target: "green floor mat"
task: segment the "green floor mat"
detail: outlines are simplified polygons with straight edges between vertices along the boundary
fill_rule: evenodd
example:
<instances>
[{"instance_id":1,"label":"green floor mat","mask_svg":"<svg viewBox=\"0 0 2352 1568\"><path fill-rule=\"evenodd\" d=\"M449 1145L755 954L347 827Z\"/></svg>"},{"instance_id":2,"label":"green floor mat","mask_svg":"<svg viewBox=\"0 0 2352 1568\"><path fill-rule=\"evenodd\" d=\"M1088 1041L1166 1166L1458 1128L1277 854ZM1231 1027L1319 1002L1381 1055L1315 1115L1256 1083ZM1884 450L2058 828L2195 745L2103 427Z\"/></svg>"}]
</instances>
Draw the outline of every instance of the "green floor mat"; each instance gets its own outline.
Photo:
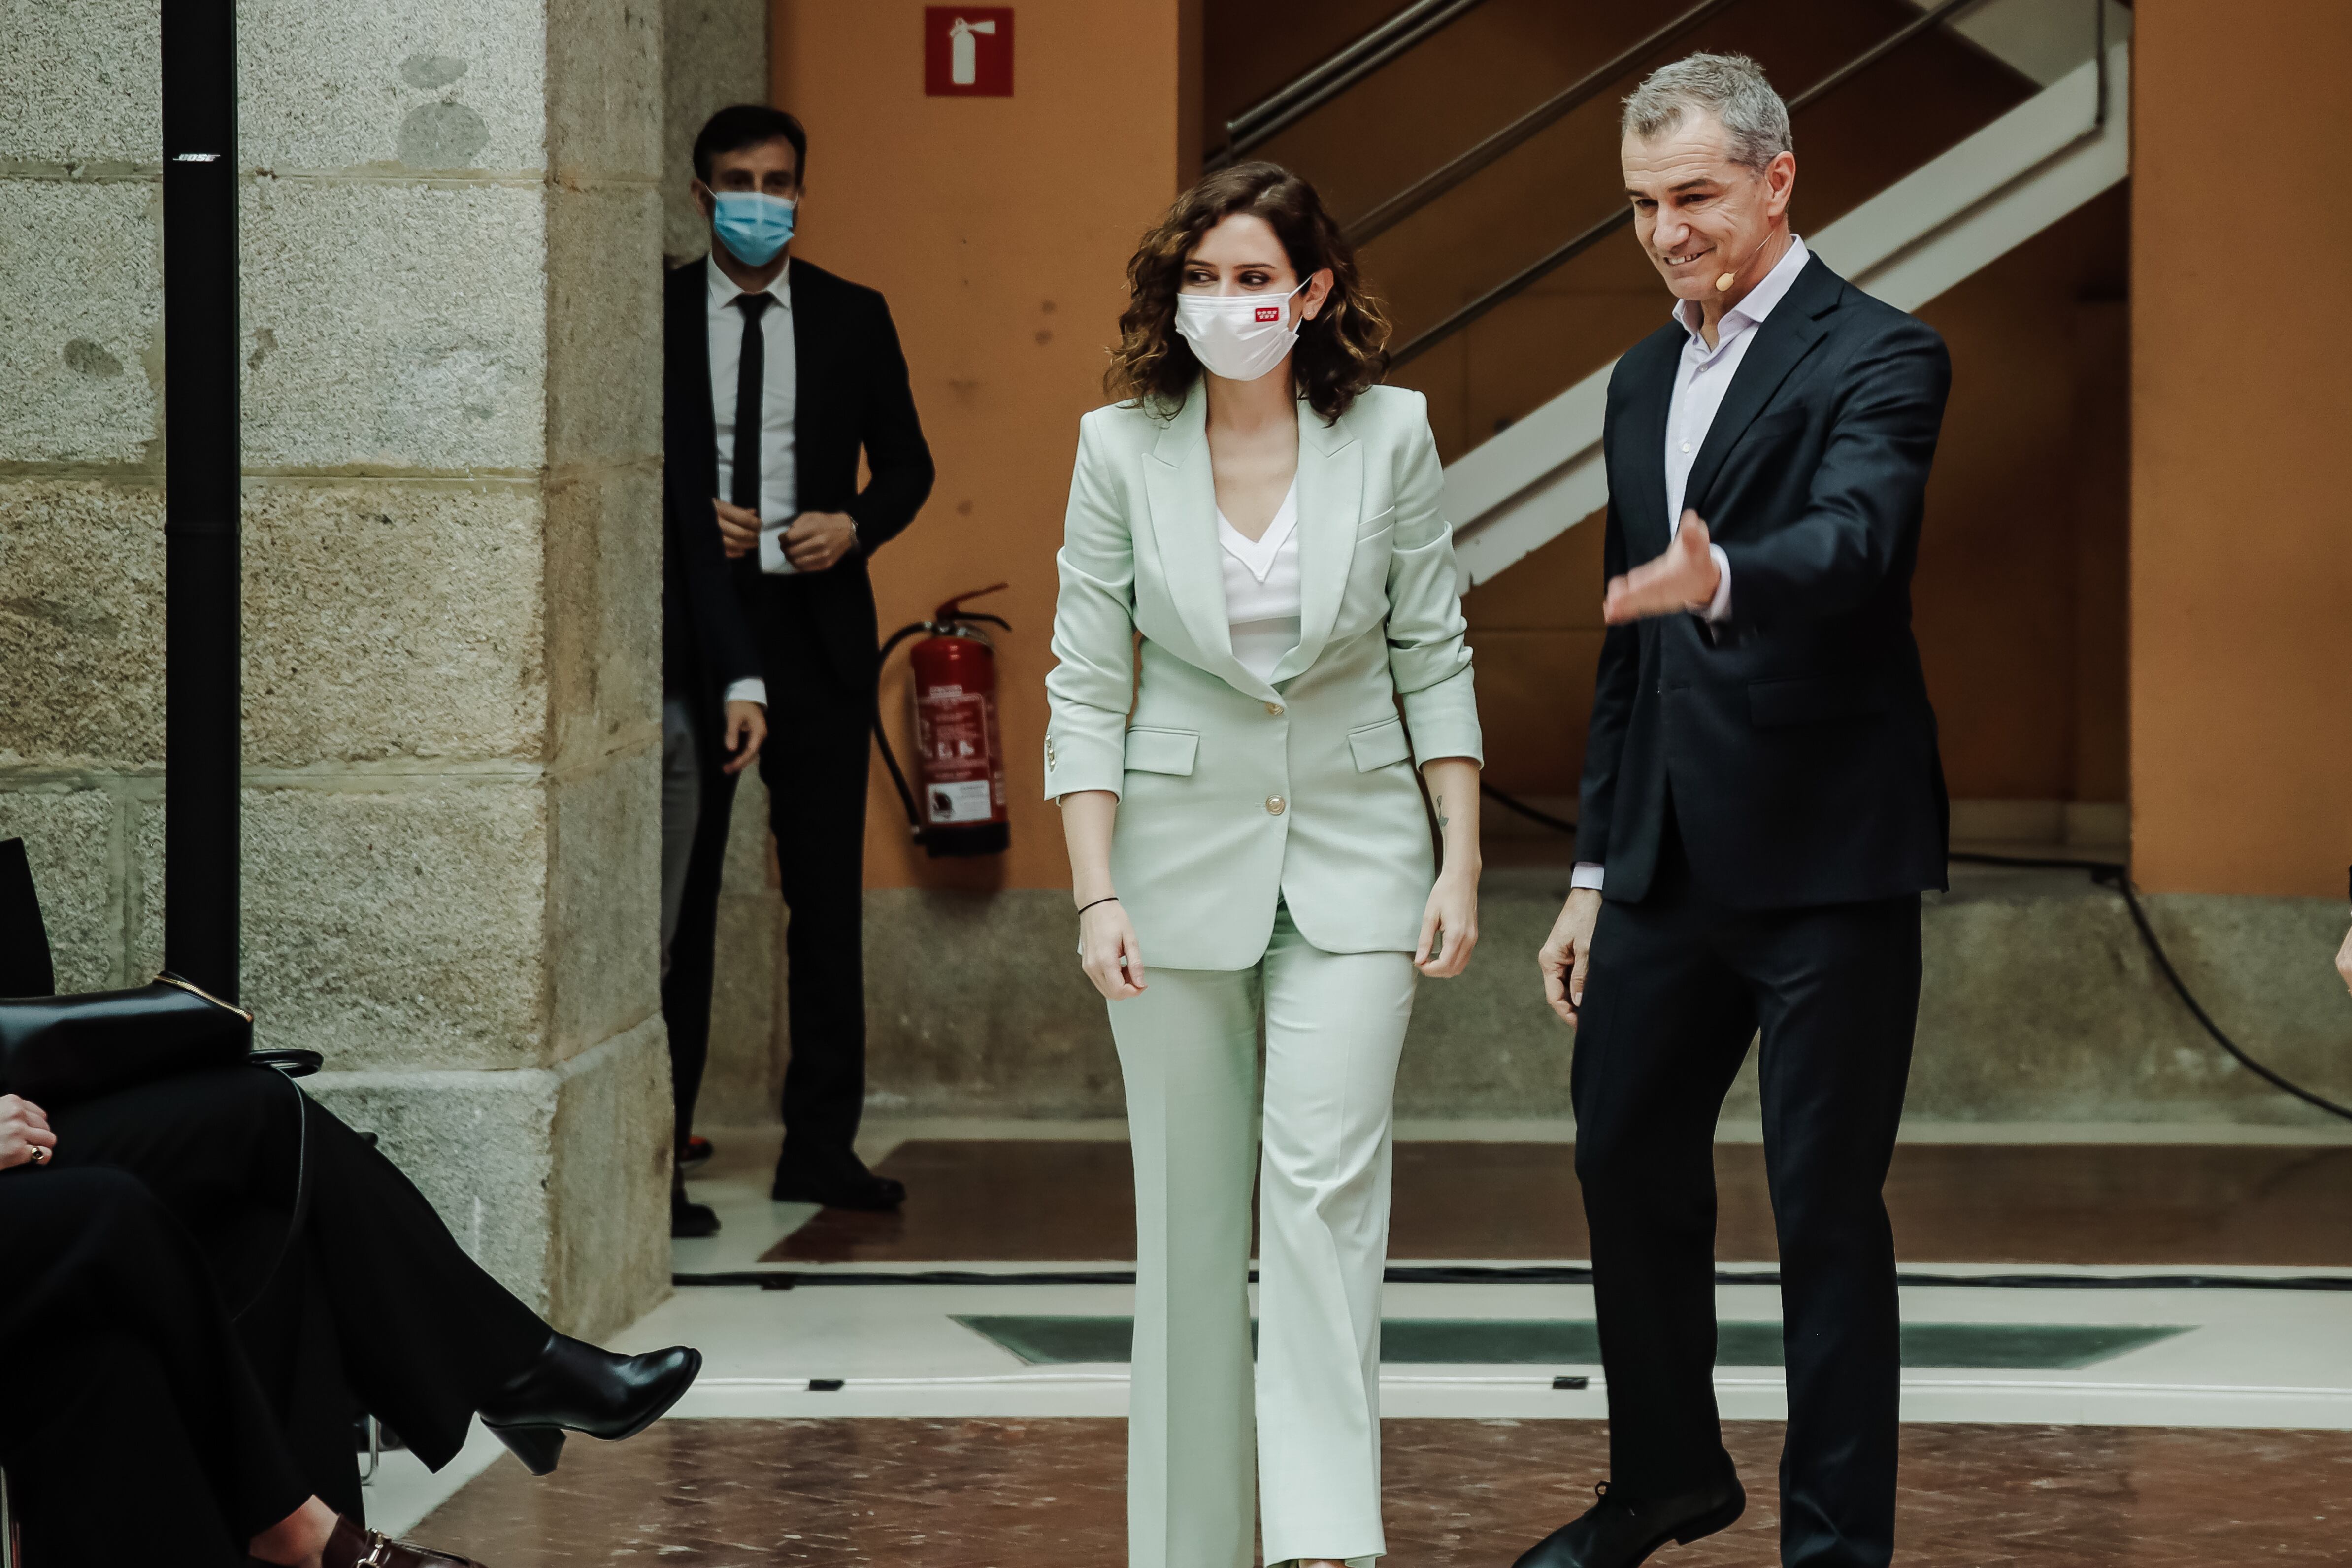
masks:
<instances>
[{"instance_id":1,"label":"green floor mat","mask_svg":"<svg viewBox=\"0 0 2352 1568\"><path fill-rule=\"evenodd\" d=\"M2186 1331L2184 1326L1908 1323L1901 1331L1901 1356L1904 1366L1967 1369L2068 1370L2083 1368ZM1597 1365L1601 1359L1595 1325L1590 1321L1533 1320L1394 1319L1382 1323L1382 1362L1389 1363ZM1128 1362L1132 1321L1126 1317L958 1315L955 1320L1031 1364ZM1717 1363L1722 1366L1769 1367L1782 1364L1781 1328L1778 1322L1727 1321L1720 1324Z\"/></svg>"}]
</instances>

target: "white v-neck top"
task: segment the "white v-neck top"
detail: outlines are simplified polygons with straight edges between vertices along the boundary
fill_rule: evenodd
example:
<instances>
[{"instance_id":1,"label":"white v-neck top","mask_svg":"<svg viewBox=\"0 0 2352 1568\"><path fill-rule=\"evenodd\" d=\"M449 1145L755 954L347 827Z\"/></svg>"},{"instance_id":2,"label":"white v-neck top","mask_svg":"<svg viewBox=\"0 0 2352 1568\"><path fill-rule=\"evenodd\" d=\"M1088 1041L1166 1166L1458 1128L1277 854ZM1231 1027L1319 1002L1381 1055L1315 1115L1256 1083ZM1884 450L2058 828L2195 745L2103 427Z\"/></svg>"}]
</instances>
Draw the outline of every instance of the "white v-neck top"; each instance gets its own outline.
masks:
<instances>
[{"instance_id":1,"label":"white v-neck top","mask_svg":"<svg viewBox=\"0 0 2352 1568\"><path fill-rule=\"evenodd\" d=\"M1261 538L1253 542L1234 528L1219 508L1216 518L1232 650L1243 667L1262 680L1268 680L1283 658L1297 645L1301 630L1301 595L1297 533L1297 513L1296 477Z\"/></svg>"}]
</instances>

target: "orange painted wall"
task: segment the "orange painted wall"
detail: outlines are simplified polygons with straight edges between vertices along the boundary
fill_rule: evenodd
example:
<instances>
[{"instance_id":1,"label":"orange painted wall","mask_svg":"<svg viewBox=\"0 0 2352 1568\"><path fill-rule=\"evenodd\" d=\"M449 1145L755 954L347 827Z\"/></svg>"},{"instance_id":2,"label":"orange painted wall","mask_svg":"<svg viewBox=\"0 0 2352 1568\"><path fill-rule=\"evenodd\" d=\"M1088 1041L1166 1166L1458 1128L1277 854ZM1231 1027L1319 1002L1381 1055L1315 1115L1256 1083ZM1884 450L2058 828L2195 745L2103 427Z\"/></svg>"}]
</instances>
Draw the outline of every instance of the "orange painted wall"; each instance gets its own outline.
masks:
<instances>
[{"instance_id":1,"label":"orange painted wall","mask_svg":"<svg viewBox=\"0 0 2352 1568\"><path fill-rule=\"evenodd\" d=\"M2352 517L2344 472L2352 444L2352 364L2328 346L2352 248L2352 211L2326 190L2352 130L2352 84L2335 63L2352 57L2352 6L2335 0L2139 0L2135 52L2131 765L2137 878L2150 889L2341 896L2352 844Z\"/></svg>"},{"instance_id":2,"label":"orange painted wall","mask_svg":"<svg viewBox=\"0 0 2352 1568\"><path fill-rule=\"evenodd\" d=\"M1198 19L1191 0L1028 0L1015 8L1014 94L1009 98L927 98L922 91L922 5L910 0L775 0L772 100L803 119L811 139L807 207L795 253L887 295L909 360L913 390L939 468L938 487L917 521L874 563L883 631L920 618L947 595L1009 579L1012 590L979 605L1005 615L1015 629L998 647L1013 845L1009 856L971 862L930 862L908 843L902 809L877 762L869 803L869 886L1065 887L1068 876L1056 811L1042 799L1042 741L1058 547L1080 413L1103 402L1099 378L1124 297L1123 268L1140 233L1166 209L1197 142ZM882 712L895 737L908 732L904 655L885 679Z\"/></svg>"},{"instance_id":3,"label":"orange painted wall","mask_svg":"<svg viewBox=\"0 0 2352 1568\"><path fill-rule=\"evenodd\" d=\"M1917 313L1944 335L1955 370L1913 584L1916 629L1937 715L1948 784L1955 799L2115 803L2126 800L2122 655L2127 459L2123 316L2129 198L2127 186L2107 192L1928 302Z\"/></svg>"}]
</instances>

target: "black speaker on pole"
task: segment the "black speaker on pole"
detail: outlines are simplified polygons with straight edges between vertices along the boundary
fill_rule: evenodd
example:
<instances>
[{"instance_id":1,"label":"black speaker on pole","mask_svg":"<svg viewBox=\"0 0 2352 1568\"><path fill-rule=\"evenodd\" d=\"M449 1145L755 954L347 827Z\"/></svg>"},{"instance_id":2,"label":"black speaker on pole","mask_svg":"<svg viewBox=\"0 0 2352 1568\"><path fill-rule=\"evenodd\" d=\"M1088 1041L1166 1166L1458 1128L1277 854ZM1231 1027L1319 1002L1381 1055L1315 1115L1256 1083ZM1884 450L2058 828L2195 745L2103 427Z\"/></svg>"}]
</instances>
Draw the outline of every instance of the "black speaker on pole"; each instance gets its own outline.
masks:
<instances>
[{"instance_id":1,"label":"black speaker on pole","mask_svg":"<svg viewBox=\"0 0 2352 1568\"><path fill-rule=\"evenodd\" d=\"M241 689L240 654L240 417L235 0L164 0L161 14L166 459L166 721L165 945L167 968L232 1002L239 990Z\"/></svg>"}]
</instances>

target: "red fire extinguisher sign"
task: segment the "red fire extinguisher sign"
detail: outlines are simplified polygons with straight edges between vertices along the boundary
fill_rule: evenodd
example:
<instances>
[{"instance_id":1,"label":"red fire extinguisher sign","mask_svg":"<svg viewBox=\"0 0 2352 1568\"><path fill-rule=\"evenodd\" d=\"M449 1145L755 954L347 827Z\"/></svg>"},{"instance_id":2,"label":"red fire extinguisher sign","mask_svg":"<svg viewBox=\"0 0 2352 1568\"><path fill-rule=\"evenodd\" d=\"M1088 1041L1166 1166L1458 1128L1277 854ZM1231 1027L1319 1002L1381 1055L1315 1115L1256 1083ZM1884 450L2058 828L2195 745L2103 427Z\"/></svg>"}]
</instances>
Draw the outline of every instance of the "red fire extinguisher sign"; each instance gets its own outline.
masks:
<instances>
[{"instance_id":1,"label":"red fire extinguisher sign","mask_svg":"<svg viewBox=\"0 0 2352 1568\"><path fill-rule=\"evenodd\" d=\"M1010 6L972 6L929 5L924 12L924 82L927 96L1009 96L1013 94L1013 8Z\"/></svg>"}]
</instances>

